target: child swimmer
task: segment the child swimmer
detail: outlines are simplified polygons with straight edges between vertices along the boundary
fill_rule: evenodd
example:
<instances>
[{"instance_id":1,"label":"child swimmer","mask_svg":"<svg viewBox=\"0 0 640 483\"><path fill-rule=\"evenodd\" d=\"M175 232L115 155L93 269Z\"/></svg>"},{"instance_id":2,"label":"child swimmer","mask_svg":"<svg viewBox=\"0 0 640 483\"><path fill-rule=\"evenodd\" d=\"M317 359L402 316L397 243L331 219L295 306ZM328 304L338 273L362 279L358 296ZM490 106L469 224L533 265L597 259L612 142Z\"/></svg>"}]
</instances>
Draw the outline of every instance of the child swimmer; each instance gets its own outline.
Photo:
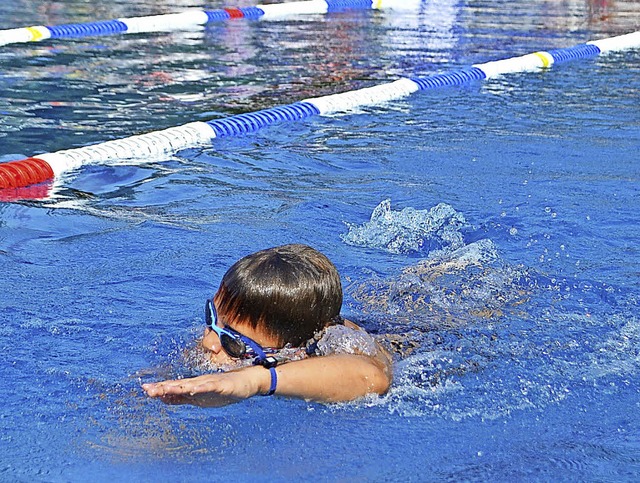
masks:
<instances>
[{"instance_id":1,"label":"child swimmer","mask_svg":"<svg viewBox=\"0 0 640 483\"><path fill-rule=\"evenodd\" d=\"M225 274L213 299L207 301L205 312L206 326L201 345L207 352L212 363L219 367L241 366L226 372L217 372L196 377L145 384L143 388L148 395L169 404L190 404L205 407L223 406L257 395L278 395L322 402L350 401L369 394L384 394L390 386L392 375L391 357L366 331L340 316L343 296L340 278L336 268L325 255L306 245L292 244L263 250L240 259Z\"/></svg>"}]
</instances>

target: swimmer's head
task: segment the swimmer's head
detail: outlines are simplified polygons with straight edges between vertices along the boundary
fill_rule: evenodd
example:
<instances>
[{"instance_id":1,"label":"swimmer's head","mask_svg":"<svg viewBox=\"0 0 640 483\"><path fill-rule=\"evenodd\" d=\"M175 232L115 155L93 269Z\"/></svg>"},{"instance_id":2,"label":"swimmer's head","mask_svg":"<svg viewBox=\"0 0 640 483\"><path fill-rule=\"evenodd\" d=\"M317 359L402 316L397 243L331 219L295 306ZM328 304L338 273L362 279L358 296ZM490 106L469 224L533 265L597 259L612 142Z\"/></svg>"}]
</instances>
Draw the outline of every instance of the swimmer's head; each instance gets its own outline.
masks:
<instances>
[{"instance_id":1,"label":"swimmer's head","mask_svg":"<svg viewBox=\"0 0 640 483\"><path fill-rule=\"evenodd\" d=\"M311 247L299 244L291 244L263 250L240 259L227 271L214 298L220 320L242 332L243 327L263 331L282 347L288 343L297 347L312 337L316 331L321 330L339 315L343 298L341 282L336 268L326 256Z\"/></svg>"}]
</instances>

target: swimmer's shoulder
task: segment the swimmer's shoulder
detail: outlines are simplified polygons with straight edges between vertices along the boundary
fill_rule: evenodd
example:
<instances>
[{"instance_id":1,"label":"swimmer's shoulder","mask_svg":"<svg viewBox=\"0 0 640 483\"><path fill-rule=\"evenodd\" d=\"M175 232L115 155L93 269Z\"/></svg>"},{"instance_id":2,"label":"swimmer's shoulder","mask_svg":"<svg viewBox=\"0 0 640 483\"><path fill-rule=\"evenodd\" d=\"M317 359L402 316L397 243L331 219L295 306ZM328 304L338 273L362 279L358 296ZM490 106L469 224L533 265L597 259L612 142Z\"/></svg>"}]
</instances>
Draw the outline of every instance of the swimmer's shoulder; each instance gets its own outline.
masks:
<instances>
[{"instance_id":1,"label":"swimmer's shoulder","mask_svg":"<svg viewBox=\"0 0 640 483\"><path fill-rule=\"evenodd\" d=\"M343 325L344 325L349 328L358 330L365 331L365 329L364 329L352 321L347 319L342 319L343 321Z\"/></svg>"}]
</instances>

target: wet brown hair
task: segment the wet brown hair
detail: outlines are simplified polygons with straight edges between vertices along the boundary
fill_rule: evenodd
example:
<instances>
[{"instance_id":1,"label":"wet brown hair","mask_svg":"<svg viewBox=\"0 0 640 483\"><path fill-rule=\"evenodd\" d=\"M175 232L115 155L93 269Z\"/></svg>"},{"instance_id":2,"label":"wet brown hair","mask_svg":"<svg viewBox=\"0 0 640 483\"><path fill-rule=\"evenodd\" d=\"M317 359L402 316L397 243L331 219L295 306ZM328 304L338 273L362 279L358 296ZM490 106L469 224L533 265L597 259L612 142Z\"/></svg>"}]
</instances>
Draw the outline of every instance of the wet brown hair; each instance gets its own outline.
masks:
<instances>
[{"instance_id":1,"label":"wet brown hair","mask_svg":"<svg viewBox=\"0 0 640 483\"><path fill-rule=\"evenodd\" d=\"M327 257L311 247L300 244L290 244L263 250L240 259L225 273L215 297L218 314L227 323L240 326L246 324L253 328L260 327L280 342L280 346L287 345L300 346L339 315L343 298L342 287L337 269Z\"/></svg>"}]
</instances>

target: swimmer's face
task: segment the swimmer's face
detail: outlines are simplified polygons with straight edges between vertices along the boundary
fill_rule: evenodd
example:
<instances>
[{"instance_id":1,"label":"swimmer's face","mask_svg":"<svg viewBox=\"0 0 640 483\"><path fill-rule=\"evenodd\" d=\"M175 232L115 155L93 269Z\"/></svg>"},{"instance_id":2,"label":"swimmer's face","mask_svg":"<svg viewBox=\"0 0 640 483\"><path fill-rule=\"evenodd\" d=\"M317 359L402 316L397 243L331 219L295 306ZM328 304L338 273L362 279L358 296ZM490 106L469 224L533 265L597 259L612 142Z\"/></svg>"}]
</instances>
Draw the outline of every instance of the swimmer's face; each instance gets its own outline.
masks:
<instances>
[{"instance_id":1,"label":"swimmer's face","mask_svg":"<svg viewBox=\"0 0 640 483\"><path fill-rule=\"evenodd\" d=\"M219 338L215 331L206 326L201 343L202 347L208 351L210 361L217 365L229 364L237 360L229 355L223 348ZM260 328L251 328L248 324L228 323L223 317L219 317L217 323L218 327L225 328L230 328L251 339L263 347L277 347L277 341Z\"/></svg>"}]
</instances>

